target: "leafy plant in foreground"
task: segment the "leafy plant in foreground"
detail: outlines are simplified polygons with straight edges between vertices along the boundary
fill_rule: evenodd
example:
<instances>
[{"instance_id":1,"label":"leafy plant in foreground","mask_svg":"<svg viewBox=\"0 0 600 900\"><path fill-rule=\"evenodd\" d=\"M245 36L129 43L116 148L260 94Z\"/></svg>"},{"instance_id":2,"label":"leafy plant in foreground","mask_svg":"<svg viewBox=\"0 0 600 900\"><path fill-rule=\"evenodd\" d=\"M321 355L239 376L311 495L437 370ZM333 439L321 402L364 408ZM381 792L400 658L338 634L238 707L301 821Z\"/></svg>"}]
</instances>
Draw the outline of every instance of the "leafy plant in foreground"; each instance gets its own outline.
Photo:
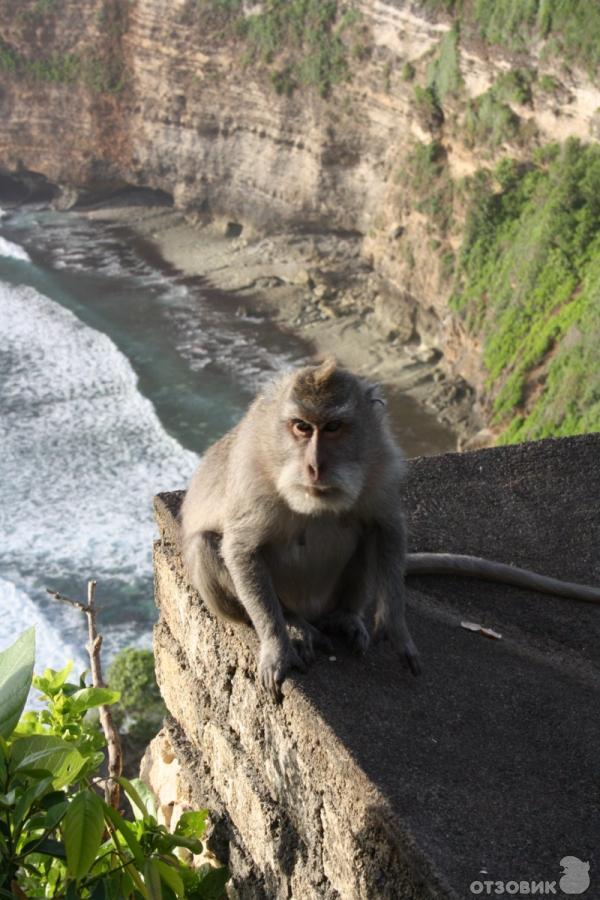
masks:
<instances>
[{"instance_id":1,"label":"leafy plant in foreground","mask_svg":"<svg viewBox=\"0 0 600 900\"><path fill-rule=\"evenodd\" d=\"M0 898L53 898L103 900L171 900L175 898L214 900L222 896L228 876L227 869L202 866L197 871L182 862L175 852L181 847L196 854L201 851L207 811L184 813L173 834L157 822L152 794L141 781L118 779L134 810L135 820L129 821L105 802L95 789L103 759L104 738L87 716L88 710L117 701L118 692L69 682L71 663L59 672L47 668L42 676L33 676L35 646L33 629L27 631L10 647L0 654ZM21 715L32 683L41 693L43 708Z\"/></svg>"}]
</instances>

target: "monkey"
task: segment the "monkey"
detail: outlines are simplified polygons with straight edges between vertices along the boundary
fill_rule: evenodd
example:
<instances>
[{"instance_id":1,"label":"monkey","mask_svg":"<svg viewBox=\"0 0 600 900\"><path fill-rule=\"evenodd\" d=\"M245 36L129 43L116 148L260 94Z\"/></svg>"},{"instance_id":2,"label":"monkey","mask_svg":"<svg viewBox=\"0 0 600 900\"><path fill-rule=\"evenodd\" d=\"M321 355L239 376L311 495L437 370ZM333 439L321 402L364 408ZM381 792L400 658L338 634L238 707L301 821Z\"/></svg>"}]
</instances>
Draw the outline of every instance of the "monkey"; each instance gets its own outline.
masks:
<instances>
[{"instance_id":1,"label":"monkey","mask_svg":"<svg viewBox=\"0 0 600 900\"><path fill-rule=\"evenodd\" d=\"M281 685L291 668L305 669L320 649L331 653L329 632L340 633L357 653L365 652L372 637L366 623L370 620L374 637L387 637L403 655L414 675L421 671L419 654L405 621L404 578L406 531L398 495L405 471L404 458L391 433L386 410L375 385L339 366L334 358L280 377L258 395L240 422L205 453L186 493L181 512L182 551L189 578L209 608L220 617L252 624L259 638L259 682L276 699L281 698Z\"/></svg>"},{"instance_id":2,"label":"monkey","mask_svg":"<svg viewBox=\"0 0 600 900\"><path fill-rule=\"evenodd\" d=\"M241 421L206 452L191 481L181 509L182 552L188 575L209 608L219 617L253 625L259 640L259 681L276 700L281 698L281 685L292 667L303 671L320 650L333 651L327 634L340 633L357 653L365 653L372 637L387 637L404 656L413 674L421 673L420 656L405 621L405 576L432 574L468 575L591 602L600 602L600 589L566 582L479 557L437 553L407 553L406 527L399 497L406 466L400 449L392 436L384 400L379 395L377 386L345 369L332 358L279 377L258 395Z\"/></svg>"}]
</instances>

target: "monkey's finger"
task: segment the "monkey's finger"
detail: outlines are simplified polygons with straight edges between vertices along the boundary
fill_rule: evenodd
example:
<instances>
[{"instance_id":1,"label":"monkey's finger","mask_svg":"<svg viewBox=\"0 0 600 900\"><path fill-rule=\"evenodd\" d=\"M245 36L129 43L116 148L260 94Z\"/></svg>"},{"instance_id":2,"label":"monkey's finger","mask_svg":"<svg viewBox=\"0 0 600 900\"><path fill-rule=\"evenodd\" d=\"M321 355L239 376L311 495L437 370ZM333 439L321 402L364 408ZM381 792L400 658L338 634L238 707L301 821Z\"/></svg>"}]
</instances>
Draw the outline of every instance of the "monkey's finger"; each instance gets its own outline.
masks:
<instances>
[{"instance_id":1,"label":"monkey's finger","mask_svg":"<svg viewBox=\"0 0 600 900\"><path fill-rule=\"evenodd\" d=\"M334 648L333 644L329 638L317 629L316 628L313 637L315 647L328 655L334 654Z\"/></svg>"},{"instance_id":2,"label":"monkey's finger","mask_svg":"<svg viewBox=\"0 0 600 900\"><path fill-rule=\"evenodd\" d=\"M276 672L274 666L264 666L260 672L260 681L263 688L270 695L274 701L278 702L281 698L281 691L280 687L282 678L278 683L276 676Z\"/></svg>"},{"instance_id":3,"label":"monkey's finger","mask_svg":"<svg viewBox=\"0 0 600 900\"><path fill-rule=\"evenodd\" d=\"M410 651L406 651L405 656L411 671L414 676L418 676L422 674L422 670L419 653L416 654Z\"/></svg>"},{"instance_id":4,"label":"monkey's finger","mask_svg":"<svg viewBox=\"0 0 600 900\"><path fill-rule=\"evenodd\" d=\"M312 662L315 658L314 651L312 651L312 656L304 656L310 652L303 641L294 641L292 645L293 649L293 654L289 664L303 673L307 671L308 663ZM283 673L281 677L282 681L286 673Z\"/></svg>"},{"instance_id":5,"label":"monkey's finger","mask_svg":"<svg viewBox=\"0 0 600 900\"><path fill-rule=\"evenodd\" d=\"M366 627L362 621L358 618L347 628L347 637L351 647L352 651L358 655L364 655L368 648L370 641L370 636Z\"/></svg>"},{"instance_id":6,"label":"monkey's finger","mask_svg":"<svg viewBox=\"0 0 600 900\"><path fill-rule=\"evenodd\" d=\"M304 670L306 670L307 665L314 662L316 656L314 646L311 638L305 638L294 640L292 644Z\"/></svg>"}]
</instances>

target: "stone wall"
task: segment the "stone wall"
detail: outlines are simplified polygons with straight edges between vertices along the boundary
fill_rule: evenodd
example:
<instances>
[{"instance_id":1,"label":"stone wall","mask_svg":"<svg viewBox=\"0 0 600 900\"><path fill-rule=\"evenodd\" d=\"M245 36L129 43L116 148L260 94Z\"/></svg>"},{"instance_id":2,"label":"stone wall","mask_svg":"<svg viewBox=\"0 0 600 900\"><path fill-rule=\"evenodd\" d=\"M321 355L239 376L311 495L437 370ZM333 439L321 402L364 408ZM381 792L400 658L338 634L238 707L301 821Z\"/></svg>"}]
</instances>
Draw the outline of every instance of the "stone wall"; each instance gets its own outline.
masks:
<instances>
[{"instance_id":1,"label":"stone wall","mask_svg":"<svg viewBox=\"0 0 600 900\"><path fill-rule=\"evenodd\" d=\"M156 596L161 615L154 634L157 671L161 690L172 717L168 724L169 737L196 803L210 808L217 827L211 846L229 862L241 897L347 898L452 897L425 858L411 844L389 803L327 720L326 709L315 706L313 696L292 679L285 683L283 704L275 706L257 686L255 660L258 642L249 628L226 626L215 620L186 581L176 547L176 531L168 509L175 511L179 495L164 495L158 506L163 539L155 547ZM323 675L339 666L338 662L324 661Z\"/></svg>"},{"instance_id":2,"label":"stone wall","mask_svg":"<svg viewBox=\"0 0 600 900\"><path fill-rule=\"evenodd\" d=\"M467 579L422 577L409 584L409 622L424 661L424 676L414 680L386 645L375 646L361 659L336 646L335 658L321 657L306 675L293 676L285 683L283 703L275 706L256 685L256 638L248 628L217 623L188 584L179 559L177 515L181 493L156 499L161 536L155 547L156 595L161 615L154 635L158 678L170 715L168 736L181 768L184 802L211 809L215 824L212 847L231 866L237 895L244 898L335 898L367 900L469 897L471 882L483 879L559 881L561 857L571 853L594 864L600 819L596 796L600 723L593 710L600 708L600 607ZM600 502L600 435L413 460L403 499L409 518L411 549L476 552L575 581L600 584L597 544ZM464 618L491 627L503 636L496 642L460 627Z\"/></svg>"}]
</instances>

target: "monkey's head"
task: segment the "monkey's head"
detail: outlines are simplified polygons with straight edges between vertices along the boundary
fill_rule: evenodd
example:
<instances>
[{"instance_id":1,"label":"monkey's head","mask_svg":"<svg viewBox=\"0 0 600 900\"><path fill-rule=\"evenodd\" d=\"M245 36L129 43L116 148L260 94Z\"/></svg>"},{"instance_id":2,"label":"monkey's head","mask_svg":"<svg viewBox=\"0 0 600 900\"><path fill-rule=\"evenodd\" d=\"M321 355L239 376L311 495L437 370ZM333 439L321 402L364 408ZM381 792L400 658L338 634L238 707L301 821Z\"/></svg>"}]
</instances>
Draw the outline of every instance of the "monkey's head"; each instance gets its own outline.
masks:
<instances>
[{"instance_id":1,"label":"monkey's head","mask_svg":"<svg viewBox=\"0 0 600 900\"><path fill-rule=\"evenodd\" d=\"M375 394L375 387L337 365L333 358L321 364L304 368L284 381L280 420L277 424L280 434L282 451L278 464L277 488L279 493L294 511L307 515L317 515L325 512L342 513L353 508L365 487L381 446L384 429L382 417L384 404Z\"/></svg>"}]
</instances>

